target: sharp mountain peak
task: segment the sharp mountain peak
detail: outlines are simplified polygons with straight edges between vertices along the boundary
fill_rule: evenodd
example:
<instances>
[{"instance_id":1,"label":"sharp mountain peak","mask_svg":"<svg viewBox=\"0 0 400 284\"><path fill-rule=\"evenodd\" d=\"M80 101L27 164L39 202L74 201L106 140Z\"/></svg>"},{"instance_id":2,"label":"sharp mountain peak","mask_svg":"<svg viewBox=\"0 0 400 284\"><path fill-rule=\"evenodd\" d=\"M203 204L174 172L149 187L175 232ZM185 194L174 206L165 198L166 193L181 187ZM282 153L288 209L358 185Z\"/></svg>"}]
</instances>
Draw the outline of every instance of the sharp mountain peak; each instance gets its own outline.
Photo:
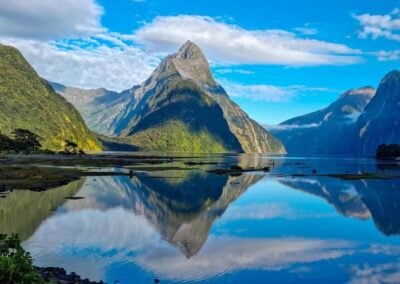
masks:
<instances>
[{"instance_id":1,"label":"sharp mountain peak","mask_svg":"<svg viewBox=\"0 0 400 284\"><path fill-rule=\"evenodd\" d=\"M393 81L394 82L396 82L400 80L400 71L395 69L385 75L381 82L381 84Z\"/></svg>"},{"instance_id":2,"label":"sharp mountain peak","mask_svg":"<svg viewBox=\"0 0 400 284\"><path fill-rule=\"evenodd\" d=\"M167 56L164 61L160 64L159 68L153 73L157 77L161 75L163 77L175 72L179 74L183 79L190 80L196 82L201 86L215 87L218 85L215 81L211 71L209 63L206 57L200 48L193 42L188 40L182 46L177 53Z\"/></svg>"},{"instance_id":3,"label":"sharp mountain peak","mask_svg":"<svg viewBox=\"0 0 400 284\"><path fill-rule=\"evenodd\" d=\"M176 54L174 58L186 60L193 59L199 59L207 61L206 57L205 56L199 46L189 40L185 42L185 43L179 50Z\"/></svg>"},{"instance_id":4,"label":"sharp mountain peak","mask_svg":"<svg viewBox=\"0 0 400 284\"><path fill-rule=\"evenodd\" d=\"M372 98L375 94L376 93L376 89L370 86L365 86L355 89L351 89L347 91L340 95L340 98L344 98L350 96L360 96L358 95L368 96Z\"/></svg>"}]
</instances>

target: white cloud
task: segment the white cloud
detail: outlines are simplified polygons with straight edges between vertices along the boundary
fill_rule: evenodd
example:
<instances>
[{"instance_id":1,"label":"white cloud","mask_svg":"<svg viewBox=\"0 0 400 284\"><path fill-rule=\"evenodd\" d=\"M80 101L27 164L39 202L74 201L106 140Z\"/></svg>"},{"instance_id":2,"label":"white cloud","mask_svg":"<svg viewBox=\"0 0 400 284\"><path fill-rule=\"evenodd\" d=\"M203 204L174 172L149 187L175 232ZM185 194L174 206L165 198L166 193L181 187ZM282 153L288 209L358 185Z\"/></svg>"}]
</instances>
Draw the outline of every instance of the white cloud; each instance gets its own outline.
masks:
<instances>
[{"instance_id":1,"label":"white cloud","mask_svg":"<svg viewBox=\"0 0 400 284\"><path fill-rule=\"evenodd\" d=\"M280 131L284 131L296 129L302 129L315 128L320 126L322 124L320 123L314 123L310 124L306 124L298 125L300 124L282 125L265 125L264 127L268 130Z\"/></svg>"},{"instance_id":2,"label":"white cloud","mask_svg":"<svg viewBox=\"0 0 400 284\"><path fill-rule=\"evenodd\" d=\"M221 74L230 74L234 73L238 74L249 75L254 74L254 72L249 70L241 69L223 68L221 69L219 69L215 70L216 73Z\"/></svg>"},{"instance_id":3,"label":"white cloud","mask_svg":"<svg viewBox=\"0 0 400 284\"><path fill-rule=\"evenodd\" d=\"M180 15L178 16L156 17L152 22L144 24L144 26L135 32L132 38L152 50L163 52L170 52L176 50L185 40L191 40L199 45L213 62L219 64L270 64L294 66L321 65L333 65L352 64L362 61L358 54L361 52L345 45L310 39L299 38L296 34L281 30L247 30L235 25L217 21L211 17L199 16Z\"/></svg>"},{"instance_id":4,"label":"white cloud","mask_svg":"<svg viewBox=\"0 0 400 284\"><path fill-rule=\"evenodd\" d=\"M92 88L103 87L114 90L121 90L129 88L133 85L139 84L148 77L159 62L159 58L155 55L147 52L119 34L110 32L102 26L100 21L104 10L93 0L23 0L19 1L3 0L0 4L0 43L11 45L19 49L39 74L46 79L68 85L85 88Z\"/></svg>"},{"instance_id":5,"label":"white cloud","mask_svg":"<svg viewBox=\"0 0 400 284\"><path fill-rule=\"evenodd\" d=\"M41 76L46 79L54 82L58 82L67 85L85 88L91 88L104 87L113 90L121 90L129 88L136 84L139 84L149 76L160 60L153 55L149 54L136 47L123 44L116 46L110 46L101 42L99 37L92 37L82 41L69 41L45 42L32 40L10 39L1 39L2 43L8 44L18 48ZM117 43L120 39L115 36L111 38ZM103 42L105 37L101 38Z\"/></svg>"},{"instance_id":6,"label":"white cloud","mask_svg":"<svg viewBox=\"0 0 400 284\"><path fill-rule=\"evenodd\" d=\"M371 53L376 56L377 56L378 60L381 61L393 61L400 60L400 50L396 50L388 51L382 50L377 52Z\"/></svg>"},{"instance_id":7,"label":"white cloud","mask_svg":"<svg viewBox=\"0 0 400 284\"><path fill-rule=\"evenodd\" d=\"M259 64L280 64L292 66L330 64L350 64L360 61L359 52L344 45L308 39L303 39L292 33L280 30L246 30L232 24L227 24L221 20L199 16L158 17L146 24L132 35L118 34L109 31L101 25L101 17L104 11L94 0L61 0L57 1L47 0L17 1L5 0L0 2L0 43L16 46L43 78L75 87L90 88L103 87L119 91L140 83L148 77L166 52L173 52L189 38L201 46L214 64L224 68L216 71L221 74L231 73L248 74L253 72L243 69L229 68L225 65L231 65L252 63ZM242 86L232 83L227 85L233 96L246 96L251 99L275 101L285 101L296 94L296 87L283 88L265 85Z\"/></svg>"},{"instance_id":8,"label":"white cloud","mask_svg":"<svg viewBox=\"0 0 400 284\"><path fill-rule=\"evenodd\" d=\"M301 27L296 27L298 28L294 28L294 30L302 34L307 35L316 35L318 32L318 30L313 28Z\"/></svg>"},{"instance_id":9,"label":"white cloud","mask_svg":"<svg viewBox=\"0 0 400 284\"><path fill-rule=\"evenodd\" d=\"M238 97L245 98L258 101L281 102L286 102L291 100L292 98L301 94L309 94L312 92L332 92L331 90L324 88L306 87L308 86L297 85L282 87L278 86L261 84L249 85L244 85L239 83L224 79L219 80L230 96L234 97Z\"/></svg>"},{"instance_id":10,"label":"white cloud","mask_svg":"<svg viewBox=\"0 0 400 284\"><path fill-rule=\"evenodd\" d=\"M358 265L351 267L351 271L353 275L353 277L349 283L354 284L368 284L391 283L399 283L400 275L400 264L397 262L388 263L380 264L373 266L366 264L362 265Z\"/></svg>"},{"instance_id":11,"label":"white cloud","mask_svg":"<svg viewBox=\"0 0 400 284\"><path fill-rule=\"evenodd\" d=\"M37 39L58 39L68 37L75 37L86 36L105 31L101 25L100 20L103 10L94 0L33 0L2 0L0 3L0 35L24 38Z\"/></svg>"},{"instance_id":12,"label":"white cloud","mask_svg":"<svg viewBox=\"0 0 400 284\"><path fill-rule=\"evenodd\" d=\"M374 40L381 37L393 40L400 41L400 24L399 9L395 8L390 14L380 15L373 15L369 14L355 15L353 13L353 16L359 23L361 27L361 31L359 33L359 38L368 38L370 35Z\"/></svg>"},{"instance_id":13,"label":"white cloud","mask_svg":"<svg viewBox=\"0 0 400 284\"><path fill-rule=\"evenodd\" d=\"M313 263L325 260L337 259L354 252L353 243L344 241L330 240L324 240L300 238L290 238L290 237L278 239L258 238L253 239L224 236L222 237L210 237L204 248L195 257L188 259L169 248L159 248L155 254L151 249L137 258L138 263L143 267L161 277L167 279L185 281L183 280L199 281L225 273L243 270L273 270L278 271L289 267L295 264Z\"/></svg>"},{"instance_id":14,"label":"white cloud","mask_svg":"<svg viewBox=\"0 0 400 284\"><path fill-rule=\"evenodd\" d=\"M393 9L391 13L391 15L396 15L400 14L400 9L396 7L396 8Z\"/></svg>"}]
</instances>

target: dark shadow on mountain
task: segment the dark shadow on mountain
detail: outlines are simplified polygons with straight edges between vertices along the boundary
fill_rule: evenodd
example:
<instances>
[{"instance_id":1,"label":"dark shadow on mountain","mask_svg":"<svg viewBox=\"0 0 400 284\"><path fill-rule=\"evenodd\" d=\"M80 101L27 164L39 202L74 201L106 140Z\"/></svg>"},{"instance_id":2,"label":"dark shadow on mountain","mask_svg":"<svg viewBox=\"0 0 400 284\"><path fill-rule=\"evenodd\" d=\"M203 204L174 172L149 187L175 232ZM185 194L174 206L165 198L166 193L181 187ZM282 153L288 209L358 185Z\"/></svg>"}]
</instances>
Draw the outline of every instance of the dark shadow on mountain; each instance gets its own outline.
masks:
<instances>
[{"instance_id":1,"label":"dark shadow on mountain","mask_svg":"<svg viewBox=\"0 0 400 284\"><path fill-rule=\"evenodd\" d=\"M124 139L116 137L108 137L103 135L97 134L97 139L101 142L104 151L128 152L135 152L139 151L139 148L131 144L127 143Z\"/></svg>"},{"instance_id":2,"label":"dark shadow on mountain","mask_svg":"<svg viewBox=\"0 0 400 284\"><path fill-rule=\"evenodd\" d=\"M142 118L129 133L129 135L136 135L132 142L144 147L149 147L155 143L154 150L158 149L165 150L169 150L170 145L181 145L177 148L193 143L187 135L203 139L199 146L206 152L219 152L216 145L206 145L214 143L224 148L226 152L244 152L236 137L232 134L224 117L221 107L213 101L193 83L181 82L175 86L172 83L167 86L163 96L150 105L146 105L143 110L144 113L150 113ZM158 137L158 141L154 141L154 137ZM187 152L190 147L188 148L183 149ZM146 133L151 130L151 135Z\"/></svg>"}]
</instances>

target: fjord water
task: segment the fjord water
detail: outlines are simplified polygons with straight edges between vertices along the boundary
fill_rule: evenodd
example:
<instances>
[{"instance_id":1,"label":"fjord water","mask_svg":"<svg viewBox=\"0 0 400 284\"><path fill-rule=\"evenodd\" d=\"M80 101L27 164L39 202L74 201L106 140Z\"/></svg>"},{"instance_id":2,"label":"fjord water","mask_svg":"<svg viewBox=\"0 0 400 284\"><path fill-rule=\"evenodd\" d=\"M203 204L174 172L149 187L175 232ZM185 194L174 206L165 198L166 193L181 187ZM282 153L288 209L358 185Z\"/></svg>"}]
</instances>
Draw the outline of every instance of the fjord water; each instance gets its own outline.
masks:
<instances>
[{"instance_id":1,"label":"fjord water","mask_svg":"<svg viewBox=\"0 0 400 284\"><path fill-rule=\"evenodd\" d=\"M0 232L19 233L24 241L24 246L31 254L37 266L58 266L77 273L83 277L113 283L118 280L122 283L153 283L156 278L163 283L199 282L204 283L338 283L346 282L363 283L397 282L400 278L400 179L386 177L400 172L400 167L394 162L378 162L373 159L333 158L301 158L254 156L250 155L190 157L168 165L155 166L154 171L144 170L136 176L88 177L62 187L43 192L13 191L0 201ZM232 176L207 173L207 169L240 164L243 168L269 166L273 167L269 173L255 172ZM387 178L344 180L329 174L379 173ZM184 163L192 160L207 162L201 165ZM72 200L64 199L72 196L84 198Z\"/></svg>"}]
</instances>

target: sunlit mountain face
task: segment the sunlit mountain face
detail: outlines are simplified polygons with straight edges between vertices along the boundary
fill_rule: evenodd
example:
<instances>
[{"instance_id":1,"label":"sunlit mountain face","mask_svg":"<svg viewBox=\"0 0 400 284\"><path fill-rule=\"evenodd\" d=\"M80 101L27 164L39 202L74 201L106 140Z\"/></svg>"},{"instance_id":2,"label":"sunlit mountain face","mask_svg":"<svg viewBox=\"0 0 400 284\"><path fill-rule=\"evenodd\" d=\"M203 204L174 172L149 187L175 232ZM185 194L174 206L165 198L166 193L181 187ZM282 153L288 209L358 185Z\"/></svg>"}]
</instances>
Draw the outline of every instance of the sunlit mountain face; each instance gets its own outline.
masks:
<instances>
[{"instance_id":1,"label":"sunlit mountain face","mask_svg":"<svg viewBox=\"0 0 400 284\"><path fill-rule=\"evenodd\" d=\"M245 155L210 158L212 163L177 170L159 169L132 177L88 177L67 186L40 193L14 191L0 201L1 212L19 221L24 214L15 204L18 199L34 204L33 208L49 208L46 214L32 215L32 229L22 229L23 222L2 223L1 231L24 233L24 247L31 252L36 264L42 266L60 266L94 280L127 282L131 279L141 282L152 281L156 278L166 283L193 282L197 281L215 283L227 281L237 283L245 280L263 277L284 283L293 281L306 282L321 280L343 282L393 279L398 273L397 259L400 254L399 196L398 191L400 180L396 178L345 180L330 174L352 174L375 171L387 175L399 174L400 169L391 163L377 163L373 160L331 159L328 164L325 159L281 158ZM270 173L254 172L234 176L209 174L207 170L224 165L238 164L245 168L271 165ZM81 197L74 200L64 200L69 196ZM41 202L34 202L39 195Z\"/></svg>"}]
</instances>

